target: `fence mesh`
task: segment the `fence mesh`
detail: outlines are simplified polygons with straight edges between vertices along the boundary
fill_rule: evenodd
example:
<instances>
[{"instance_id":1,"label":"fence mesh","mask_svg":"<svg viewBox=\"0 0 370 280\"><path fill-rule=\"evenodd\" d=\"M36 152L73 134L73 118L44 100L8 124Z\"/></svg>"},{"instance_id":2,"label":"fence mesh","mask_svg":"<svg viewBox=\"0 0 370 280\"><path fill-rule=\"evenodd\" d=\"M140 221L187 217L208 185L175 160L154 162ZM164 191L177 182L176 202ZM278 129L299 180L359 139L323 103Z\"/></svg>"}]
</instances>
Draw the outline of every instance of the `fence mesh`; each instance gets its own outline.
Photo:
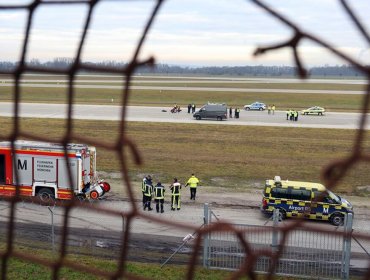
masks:
<instances>
[{"instance_id":1,"label":"fence mesh","mask_svg":"<svg viewBox=\"0 0 370 280\"><path fill-rule=\"evenodd\" d=\"M342 279L344 250L343 249L343 236L339 235L334 235L330 232L321 232L311 231L306 228L296 228L290 231L283 248L276 267L275 272L278 275L287 275L299 277L308 277L327 279ZM209 267L221 269L236 270L244 263L246 258L250 258L249 253L261 255L255 259L254 266L254 271L262 273L268 272L271 266L271 261L269 257L265 256L263 252L269 252L274 250L278 250L277 244L274 245L273 239L275 235L278 243L281 243L281 235L278 229L268 226L234 225L239 230L243 232L244 238L250 246L250 251L247 255L241 243L233 232L214 232L210 234L209 248Z\"/></svg>"},{"instance_id":2,"label":"fence mesh","mask_svg":"<svg viewBox=\"0 0 370 280\"><path fill-rule=\"evenodd\" d=\"M69 82L67 94L68 110L64 134L58 142L65 146L65 156L67 161L67 143L77 141L113 151L119 156L120 168L131 204L131 209L123 212L71 201L63 204L58 203L64 209L62 226L60 230L60 245L57 260L46 260L33 255L18 251L14 249L16 224L15 216L17 204L21 202L19 186L16 190L16 195L8 200L10 205L9 218L6 224L5 240L6 244L5 249L0 251L1 261L1 279L7 279L7 267L11 258L16 258L48 267L52 270L52 279L58 279L61 269L65 267L94 275L112 279L122 278L131 279L139 279L138 275L132 275L126 271L126 264L128 257L128 243L132 237L130 228L135 218L149 219L148 215L139 210L134 201L133 189L128 173L128 156L133 158L136 164L141 164L142 158L134 142L126 134L126 111L130 93L130 85L134 71L144 65L154 65L154 57L139 61L139 54L160 8L165 1L157 0L143 30L139 41L127 66L121 68L93 66L81 62L81 56L86 40L86 36L92 20L94 11L100 0L60 1L36 0L26 5L0 5L0 12L7 10L21 10L27 13L27 20L19 63L14 70L6 71L0 71L0 74L8 74L12 76L15 82L13 93L14 102L13 125L12 133L8 136L0 135L0 140L11 141L14 153L14 140L26 138L38 141L55 142L55 139L23 132L20 128L20 81L23 75L30 72L67 75ZM74 82L79 71L93 71L101 73L118 74L125 78L125 86L122 92L121 113L118 138L112 144L74 134L73 129L74 125L72 116L75 94ZM27 65L26 59L35 12L43 6L52 5L73 5L75 4L87 5L88 9L78 47L73 59L71 66L66 69L55 69L47 67ZM113 272L108 272L91 267L87 267L67 260L67 251L70 232L70 212L77 208L88 209L120 218L124 217L125 221L119 243L121 247L117 257L117 269ZM324 48L365 75L366 79L370 81L370 71L369 67L350 57L323 39L319 38L313 34L305 31L283 15L279 11L259 0L249 0L252 4L261 9L291 30L293 34L289 40L268 46L257 48L254 54L260 55L280 49L285 48L291 49L293 59L297 68L297 72L301 78L307 77L307 72L302 62L299 52L299 46L302 40L307 40ZM367 164L370 160L370 155L363 151L362 146L365 135L365 127L370 95L370 83L368 83L362 102L361 116L351 154L345 158L339 159L333 162L323 170L322 175L323 180L330 189L335 188L339 180L343 178L356 163L362 162ZM228 223L220 222L211 226L200 229L195 240L191 257L187 264L187 279L193 279L202 239L208 232L232 232L241 243L245 251L252 257L245 260L233 275L234 279L246 274L252 279L256 278L254 271L253 260L260 258L259 251L250 251L250 242L244 232ZM364 40L370 45L370 37L362 23L345 0L337 1ZM152 222L180 228L190 231L197 229L191 226L153 217L149 217ZM301 219L280 229L284 233L292 231L301 224ZM270 257L275 267L281 257L280 253L271 253ZM369 235L357 236L358 239L369 240ZM364 275L365 280L370 277L370 267ZM271 271L266 277L270 279L275 274ZM282 246L287 245L288 240L282 239ZM72 177L69 171L69 181Z\"/></svg>"}]
</instances>

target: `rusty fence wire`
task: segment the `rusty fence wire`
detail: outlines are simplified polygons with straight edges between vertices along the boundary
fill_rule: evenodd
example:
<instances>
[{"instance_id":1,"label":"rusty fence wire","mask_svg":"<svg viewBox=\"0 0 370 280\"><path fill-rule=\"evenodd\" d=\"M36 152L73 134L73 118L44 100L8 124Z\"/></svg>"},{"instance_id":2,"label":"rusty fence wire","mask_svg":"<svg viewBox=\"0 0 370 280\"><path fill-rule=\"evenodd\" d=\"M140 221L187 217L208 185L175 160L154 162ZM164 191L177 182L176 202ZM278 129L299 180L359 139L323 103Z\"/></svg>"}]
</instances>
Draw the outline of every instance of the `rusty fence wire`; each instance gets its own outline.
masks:
<instances>
[{"instance_id":1,"label":"rusty fence wire","mask_svg":"<svg viewBox=\"0 0 370 280\"><path fill-rule=\"evenodd\" d=\"M93 66L82 62L81 57L86 38L97 4L104 1L94 0L59 1L45 0L35 0L26 5L15 5L11 0L9 5L0 5L0 12L20 10L27 13L27 19L19 62L14 70L0 71L0 74L7 74L12 76L14 80L13 100L13 128L10 136L0 135L0 140L11 141L13 153L15 149L14 140L26 138L31 140L51 142L55 139L23 132L20 128L20 80L25 73L56 74L62 74L68 77L67 103L68 108L64 134L58 141L65 147L65 157L68 161L66 144L76 141L113 151L119 156L120 168L131 204L131 209L123 212L104 208L95 205L83 204L73 201L58 204L63 207L63 221L60 233L58 256L55 260L47 260L15 249L16 207L21 200L19 187L17 187L15 196L9 199L9 218L6 224L4 240L6 244L5 249L0 251L1 263L1 279L7 279L7 267L11 258L16 258L48 267L52 270L52 279L58 279L61 268L67 268L110 279L141 279L141 277L126 272L126 264L128 257L128 242L133 238L130 229L134 219L138 218L150 220L154 223L175 227L192 232L198 229L189 225L166 220L150 216L144 212L140 211L134 201L133 188L128 175L128 156L132 157L137 165L142 163L142 158L134 141L126 136L126 113L130 92L130 87L133 73L142 66L154 65L155 59L151 57L139 61L139 54L156 17L165 0L152 0L155 4L142 31L140 39L127 66L121 67L111 67ZM75 96L74 82L79 71L86 71L121 75L126 82L122 93L120 124L118 129L119 137L112 143L104 142L73 134L73 119L72 115ZM26 63L26 57L31 36L31 32L35 14L40 7L50 5L76 5L74 4L86 5L88 8L77 50L70 66L66 69L56 69L40 66L31 66ZM110 272L72 262L67 259L67 250L70 231L69 225L71 212L80 208L105 214L120 219L125 219L120 240L121 247L116 257L117 267L115 271ZM334 55L359 71L370 81L370 70L368 66L348 56L323 39L304 30L271 6L260 0L246 0L265 12L292 31L293 35L288 40L257 48L253 54L257 56L283 48L290 48L297 72L301 78L307 78L307 71L303 65L299 51L300 43L304 40L309 41L326 49ZM266 278L270 280L282 254L278 252L253 252L243 231L229 223L218 222L209 226L199 229L195 239L192 253L187 265L186 279L193 279L204 236L211 232L232 232L239 240L244 252L248 252L248 258L244 259L237 271L233 273L232 280L246 274L252 279L256 279L256 275L253 269L255 260L264 257L270 257L271 265ZM335 188L337 184L351 169L356 164L362 162L367 164L370 160L370 155L362 150L362 146L365 136L365 130L370 94L370 83L368 82L362 103L361 116L351 154L345 158L339 159L333 162L323 170L322 175L323 180L330 190ZM338 3L368 45L370 45L370 37L367 31L346 0L338 0ZM300 219L295 222L280 228L281 233L285 236L303 223ZM370 241L370 236L358 234L355 238ZM364 275L365 279L370 278L370 266ZM282 237L280 246L286 245L287 240ZM69 180L72 181L72 175L69 169ZM18 174L14 174L18 182Z\"/></svg>"}]
</instances>

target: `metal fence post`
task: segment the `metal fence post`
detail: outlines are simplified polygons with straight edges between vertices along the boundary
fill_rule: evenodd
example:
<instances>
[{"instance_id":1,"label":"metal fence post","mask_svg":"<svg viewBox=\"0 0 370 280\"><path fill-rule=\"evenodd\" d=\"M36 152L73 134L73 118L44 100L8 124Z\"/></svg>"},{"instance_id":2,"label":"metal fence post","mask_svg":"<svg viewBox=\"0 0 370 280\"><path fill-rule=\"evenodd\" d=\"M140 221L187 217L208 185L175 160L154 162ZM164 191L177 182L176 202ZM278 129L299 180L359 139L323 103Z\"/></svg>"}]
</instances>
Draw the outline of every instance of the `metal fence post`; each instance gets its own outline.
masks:
<instances>
[{"instance_id":1,"label":"metal fence post","mask_svg":"<svg viewBox=\"0 0 370 280\"><path fill-rule=\"evenodd\" d=\"M55 241L54 226L54 221L53 216L54 218L54 214L53 210L49 207L51 206L46 207L48 208L51 214L51 229L52 233L51 231L52 243L52 250L54 253L55 249Z\"/></svg>"},{"instance_id":2,"label":"metal fence post","mask_svg":"<svg viewBox=\"0 0 370 280\"><path fill-rule=\"evenodd\" d=\"M279 214L279 209L274 209L273 214L273 225L272 238L272 242L271 246L273 251L276 252L278 249L278 232Z\"/></svg>"},{"instance_id":3,"label":"metal fence post","mask_svg":"<svg viewBox=\"0 0 370 280\"><path fill-rule=\"evenodd\" d=\"M343 261L342 279L349 279L349 270L350 264L351 246L352 235L353 219L353 215L352 213L348 213L345 217L344 224L344 228L343 249L343 258L342 263Z\"/></svg>"},{"instance_id":4,"label":"metal fence post","mask_svg":"<svg viewBox=\"0 0 370 280\"><path fill-rule=\"evenodd\" d=\"M203 256L203 267L209 268L209 243L210 235L208 232L204 237ZM210 222L209 207L208 203L205 203L204 206L204 222L205 228L208 228L209 222Z\"/></svg>"}]
</instances>

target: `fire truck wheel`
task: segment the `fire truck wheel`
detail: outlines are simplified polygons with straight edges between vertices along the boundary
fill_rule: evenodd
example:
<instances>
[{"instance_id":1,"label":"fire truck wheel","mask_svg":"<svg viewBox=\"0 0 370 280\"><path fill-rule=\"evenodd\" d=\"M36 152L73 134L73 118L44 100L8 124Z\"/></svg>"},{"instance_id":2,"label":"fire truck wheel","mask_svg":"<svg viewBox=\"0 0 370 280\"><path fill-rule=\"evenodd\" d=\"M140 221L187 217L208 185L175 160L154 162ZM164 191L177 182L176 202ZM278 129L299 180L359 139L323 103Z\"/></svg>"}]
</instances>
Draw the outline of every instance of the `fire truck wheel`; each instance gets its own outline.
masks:
<instances>
[{"instance_id":1,"label":"fire truck wheel","mask_svg":"<svg viewBox=\"0 0 370 280\"><path fill-rule=\"evenodd\" d=\"M44 202L48 202L55 199L55 197L54 193L51 189L47 188L42 188L38 193L39 198Z\"/></svg>"},{"instance_id":2,"label":"fire truck wheel","mask_svg":"<svg viewBox=\"0 0 370 280\"><path fill-rule=\"evenodd\" d=\"M94 200L98 199L99 195L97 191L94 190L90 192L90 198Z\"/></svg>"}]
</instances>

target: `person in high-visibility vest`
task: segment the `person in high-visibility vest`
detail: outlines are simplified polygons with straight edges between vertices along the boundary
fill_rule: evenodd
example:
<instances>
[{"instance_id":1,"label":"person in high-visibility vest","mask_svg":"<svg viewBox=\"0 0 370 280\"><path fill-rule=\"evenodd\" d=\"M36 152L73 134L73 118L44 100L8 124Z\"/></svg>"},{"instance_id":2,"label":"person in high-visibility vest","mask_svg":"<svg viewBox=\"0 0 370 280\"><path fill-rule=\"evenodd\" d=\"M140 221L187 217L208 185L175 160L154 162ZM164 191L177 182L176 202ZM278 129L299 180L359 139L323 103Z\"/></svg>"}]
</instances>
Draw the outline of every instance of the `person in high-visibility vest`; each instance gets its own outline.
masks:
<instances>
[{"instance_id":1,"label":"person in high-visibility vest","mask_svg":"<svg viewBox=\"0 0 370 280\"><path fill-rule=\"evenodd\" d=\"M294 121L298 121L298 111L294 111Z\"/></svg>"},{"instance_id":2,"label":"person in high-visibility vest","mask_svg":"<svg viewBox=\"0 0 370 280\"><path fill-rule=\"evenodd\" d=\"M153 188L153 186L148 184L145 184L145 188L144 195L145 196L144 211L145 211L147 207L149 212L153 210L151 207L151 203Z\"/></svg>"},{"instance_id":3,"label":"person in high-visibility vest","mask_svg":"<svg viewBox=\"0 0 370 280\"><path fill-rule=\"evenodd\" d=\"M177 178L174 178L174 181L170 187L171 193L171 210L174 211L175 209L180 210L181 206L181 196L180 192L181 188L181 184L178 182Z\"/></svg>"},{"instance_id":4,"label":"person in high-visibility vest","mask_svg":"<svg viewBox=\"0 0 370 280\"><path fill-rule=\"evenodd\" d=\"M143 178L141 188L143 196L142 203L143 203L143 207L145 206L146 198L145 193L144 195L146 188L147 183L148 185L152 186L152 179L150 175L147 175L147 176Z\"/></svg>"},{"instance_id":5,"label":"person in high-visibility vest","mask_svg":"<svg viewBox=\"0 0 370 280\"><path fill-rule=\"evenodd\" d=\"M235 118L239 118L240 114L240 108L236 107L238 108L235 108Z\"/></svg>"},{"instance_id":6,"label":"person in high-visibility vest","mask_svg":"<svg viewBox=\"0 0 370 280\"><path fill-rule=\"evenodd\" d=\"M164 197L165 189L161 182L159 182L155 185L154 190L154 196L156 204L156 210L158 214L159 212L159 207L162 213L164 213L163 204L164 206ZM160 207L159 206L160 204Z\"/></svg>"},{"instance_id":7,"label":"person in high-visibility vest","mask_svg":"<svg viewBox=\"0 0 370 280\"><path fill-rule=\"evenodd\" d=\"M294 121L294 112L291 108L289 111L289 120Z\"/></svg>"},{"instance_id":8,"label":"person in high-visibility vest","mask_svg":"<svg viewBox=\"0 0 370 280\"><path fill-rule=\"evenodd\" d=\"M271 108L272 112L273 116L275 112L275 110L276 108L274 104L273 104Z\"/></svg>"},{"instance_id":9,"label":"person in high-visibility vest","mask_svg":"<svg viewBox=\"0 0 370 280\"><path fill-rule=\"evenodd\" d=\"M197 187L198 186L200 182L198 178L193 174L192 175L187 182L185 186L186 188L189 184L190 188L190 198L191 200L195 200L196 195L196 191Z\"/></svg>"}]
</instances>

